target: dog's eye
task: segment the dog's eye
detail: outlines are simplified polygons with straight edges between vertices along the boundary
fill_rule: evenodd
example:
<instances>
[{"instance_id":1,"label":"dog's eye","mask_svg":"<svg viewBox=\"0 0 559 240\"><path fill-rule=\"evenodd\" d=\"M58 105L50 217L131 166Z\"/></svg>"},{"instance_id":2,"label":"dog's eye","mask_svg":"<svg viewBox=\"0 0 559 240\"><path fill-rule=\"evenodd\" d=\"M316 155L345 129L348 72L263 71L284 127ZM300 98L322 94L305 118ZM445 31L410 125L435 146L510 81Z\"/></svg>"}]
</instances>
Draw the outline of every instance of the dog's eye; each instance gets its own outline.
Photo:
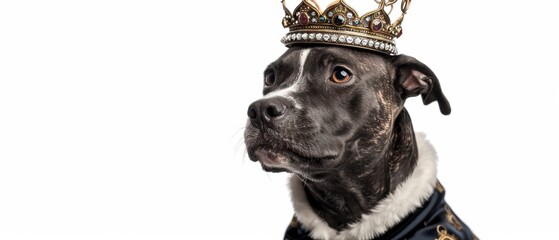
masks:
<instances>
[{"instance_id":1,"label":"dog's eye","mask_svg":"<svg viewBox=\"0 0 559 240\"><path fill-rule=\"evenodd\" d=\"M351 78L352 75L351 74L348 70L342 67L336 67L333 72L330 78L330 80L336 83L344 83L348 82Z\"/></svg>"},{"instance_id":2,"label":"dog's eye","mask_svg":"<svg viewBox=\"0 0 559 240\"><path fill-rule=\"evenodd\" d=\"M269 72L265 74L264 82L265 86L270 86L274 84L275 82L275 76L274 72Z\"/></svg>"}]
</instances>

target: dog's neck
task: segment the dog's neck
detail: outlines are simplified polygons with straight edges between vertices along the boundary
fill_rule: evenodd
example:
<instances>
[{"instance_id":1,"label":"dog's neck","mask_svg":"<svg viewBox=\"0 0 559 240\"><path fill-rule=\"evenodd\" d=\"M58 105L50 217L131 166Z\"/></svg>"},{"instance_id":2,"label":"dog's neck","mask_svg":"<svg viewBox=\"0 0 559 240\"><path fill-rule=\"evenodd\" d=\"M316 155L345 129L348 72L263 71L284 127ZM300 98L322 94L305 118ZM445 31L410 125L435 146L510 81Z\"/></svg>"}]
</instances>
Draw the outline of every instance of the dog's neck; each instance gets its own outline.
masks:
<instances>
[{"instance_id":1,"label":"dog's neck","mask_svg":"<svg viewBox=\"0 0 559 240\"><path fill-rule=\"evenodd\" d=\"M373 207L390 193L410 175L417 161L417 152L416 143L410 119L405 109L396 119L394 128L388 140L388 145L380 156L370 156L369 150L360 150L350 151L360 153L345 157L352 158L343 160L345 164L342 168L330 173L328 178L319 182L309 181L305 183L305 192L309 202L317 214L325 220L329 226L339 231L343 230L351 223L358 221L363 214L368 214Z\"/></svg>"},{"instance_id":2,"label":"dog's neck","mask_svg":"<svg viewBox=\"0 0 559 240\"><path fill-rule=\"evenodd\" d=\"M323 181L302 181L297 178L292 179L291 187L296 214L302 224L311 230L313 236L320 239L335 239L345 235L351 236L339 239L370 237L380 234L388 229L421 205L422 201L428 197L431 193L436 181L434 160L425 164L425 159L419 159L420 163L427 166L418 166L418 149L410 118L404 109L396 121L388 144L380 158L372 158L371 156L359 154L344 162L356 164L349 164L331 174L331 177ZM379 212L383 207L383 203L390 204L394 199L398 200L397 211L391 205L385 212ZM416 189L416 194L409 192L404 186L413 182L413 186L407 188ZM434 153L425 158L436 158ZM418 174L418 168L427 168L421 170ZM365 220L373 218L373 222Z\"/></svg>"}]
</instances>

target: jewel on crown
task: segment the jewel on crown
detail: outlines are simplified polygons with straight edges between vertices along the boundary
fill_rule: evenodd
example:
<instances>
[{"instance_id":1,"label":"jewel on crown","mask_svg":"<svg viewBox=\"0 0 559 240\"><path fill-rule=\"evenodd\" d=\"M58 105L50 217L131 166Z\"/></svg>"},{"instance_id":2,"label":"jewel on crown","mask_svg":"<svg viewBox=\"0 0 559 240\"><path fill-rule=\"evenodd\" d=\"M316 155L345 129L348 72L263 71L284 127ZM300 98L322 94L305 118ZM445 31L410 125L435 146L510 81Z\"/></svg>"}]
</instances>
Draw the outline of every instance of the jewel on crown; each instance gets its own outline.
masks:
<instances>
[{"instance_id":1,"label":"jewel on crown","mask_svg":"<svg viewBox=\"0 0 559 240\"><path fill-rule=\"evenodd\" d=\"M401 24L408 9L411 0L401 0L401 14L393 23L390 18L390 15L393 11L396 4L399 0L375 0L377 8L361 16L350 6L343 0L337 0L332 3L322 12L319 6L314 0L303 0L292 12L286 7L285 0L282 0L285 16L282 21L284 28L289 28L289 31L282 41L288 47L296 44L313 43L347 46L367 49L392 55L396 54L397 50L395 44L395 39L402 35L402 29Z\"/></svg>"}]
</instances>

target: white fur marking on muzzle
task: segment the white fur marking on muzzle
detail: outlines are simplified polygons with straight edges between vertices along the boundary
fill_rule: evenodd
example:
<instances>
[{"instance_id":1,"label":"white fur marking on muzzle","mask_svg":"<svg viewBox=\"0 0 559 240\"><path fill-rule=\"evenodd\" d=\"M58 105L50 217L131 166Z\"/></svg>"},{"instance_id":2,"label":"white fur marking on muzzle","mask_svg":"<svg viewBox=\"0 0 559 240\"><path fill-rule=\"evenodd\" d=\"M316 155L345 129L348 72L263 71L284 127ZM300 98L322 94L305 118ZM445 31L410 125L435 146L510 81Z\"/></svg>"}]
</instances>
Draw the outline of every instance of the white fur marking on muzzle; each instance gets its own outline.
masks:
<instances>
[{"instance_id":1,"label":"white fur marking on muzzle","mask_svg":"<svg viewBox=\"0 0 559 240\"><path fill-rule=\"evenodd\" d=\"M291 94L296 93L301 89L303 82L302 76L304 71L304 66L308 56L311 50L310 49L306 49L301 52L299 58L299 67L296 79L292 85L286 88L277 90L269 93L264 96L263 99L271 98L278 96L286 98L294 102L295 108L301 109L302 107L298 102Z\"/></svg>"}]
</instances>

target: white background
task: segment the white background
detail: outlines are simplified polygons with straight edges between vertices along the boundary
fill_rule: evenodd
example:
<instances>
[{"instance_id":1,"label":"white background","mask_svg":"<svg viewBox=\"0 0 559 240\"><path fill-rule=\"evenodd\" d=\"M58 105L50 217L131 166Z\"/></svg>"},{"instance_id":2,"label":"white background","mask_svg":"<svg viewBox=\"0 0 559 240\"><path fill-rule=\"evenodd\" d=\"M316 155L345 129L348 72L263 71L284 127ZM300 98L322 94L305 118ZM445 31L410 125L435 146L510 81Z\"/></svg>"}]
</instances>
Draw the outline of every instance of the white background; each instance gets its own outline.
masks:
<instances>
[{"instance_id":1,"label":"white background","mask_svg":"<svg viewBox=\"0 0 559 240\"><path fill-rule=\"evenodd\" d=\"M267 174L245 156L242 138L248 105L261 96L262 70L286 49L279 41L286 31L280 25L283 14L279 1L127 1L123 0L71 1L20 1L0 1L0 239L280 239L293 213L286 186L286 174ZM556 28L558 5L555 1L432 1L413 1L404 24L404 35L398 42L400 52L413 56L425 63L437 74L454 110L448 117L439 114L435 104L426 107L416 98L406 104L417 130L425 132L440 154L439 178L447 190L447 200L459 216L483 239L532 239L555 236L559 198L557 190L558 176L559 95Z\"/></svg>"}]
</instances>

